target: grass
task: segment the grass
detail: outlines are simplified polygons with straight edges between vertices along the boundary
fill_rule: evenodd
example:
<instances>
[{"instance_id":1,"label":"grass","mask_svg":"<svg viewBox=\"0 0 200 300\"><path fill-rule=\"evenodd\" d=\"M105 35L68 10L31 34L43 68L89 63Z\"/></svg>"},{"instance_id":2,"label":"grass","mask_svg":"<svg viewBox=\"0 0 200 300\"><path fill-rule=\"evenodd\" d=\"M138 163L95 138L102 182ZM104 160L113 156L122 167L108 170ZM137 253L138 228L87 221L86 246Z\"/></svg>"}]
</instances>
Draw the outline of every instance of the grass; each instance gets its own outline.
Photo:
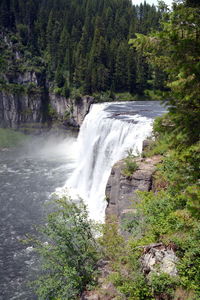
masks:
<instances>
[{"instance_id":1,"label":"grass","mask_svg":"<svg viewBox=\"0 0 200 300\"><path fill-rule=\"evenodd\" d=\"M20 144L26 137L23 133L15 131L16 130L0 128L0 148L8 148L16 146Z\"/></svg>"}]
</instances>

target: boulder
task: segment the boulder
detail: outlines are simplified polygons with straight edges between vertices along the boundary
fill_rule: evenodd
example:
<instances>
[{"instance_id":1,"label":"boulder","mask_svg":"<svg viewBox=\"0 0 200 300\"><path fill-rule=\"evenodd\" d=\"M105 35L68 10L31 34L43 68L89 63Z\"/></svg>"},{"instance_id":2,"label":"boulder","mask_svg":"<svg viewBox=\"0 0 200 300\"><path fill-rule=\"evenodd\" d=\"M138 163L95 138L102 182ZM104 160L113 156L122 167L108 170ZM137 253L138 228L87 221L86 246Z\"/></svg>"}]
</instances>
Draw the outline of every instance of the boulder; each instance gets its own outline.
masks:
<instances>
[{"instance_id":1,"label":"boulder","mask_svg":"<svg viewBox=\"0 0 200 300\"><path fill-rule=\"evenodd\" d=\"M176 276L178 272L177 271L176 265L178 261L178 259L175 253L175 248L170 245L166 246L161 243L157 244L156 244L145 246L144 249L144 253L142 257L141 258L141 264L143 273L149 278L150 278L152 274L156 274L158 275L161 273L165 273L171 276Z\"/></svg>"}]
</instances>

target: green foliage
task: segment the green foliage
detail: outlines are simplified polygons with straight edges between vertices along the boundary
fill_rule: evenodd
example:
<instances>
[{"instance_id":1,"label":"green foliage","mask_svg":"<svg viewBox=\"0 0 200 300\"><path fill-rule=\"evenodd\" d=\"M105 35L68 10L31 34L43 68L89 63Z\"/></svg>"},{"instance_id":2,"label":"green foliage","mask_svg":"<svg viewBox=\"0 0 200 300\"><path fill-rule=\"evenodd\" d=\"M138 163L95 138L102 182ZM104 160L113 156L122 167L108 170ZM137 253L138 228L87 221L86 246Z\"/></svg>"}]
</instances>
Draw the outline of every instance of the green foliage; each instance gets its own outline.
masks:
<instances>
[{"instance_id":1,"label":"green foliage","mask_svg":"<svg viewBox=\"0 0 200 300\"><path fill-rule=\"evenodd\" d=\"M22 85L18 84L10 83L9 84L5 83L7 84L2 84L1 88L3 88L1 89L7 92L11 92L15 94L24 94L26 90L26 87Z\"/></svg>"},{"instance_id":2,"label":"green foliage","mask_svg":"<svg viewBox=\"0 0 200 300\"><path fill-rule=\"evenodd\" d=\"M59 69L58 69L55 76L56 83L58 87L58 88L62 88L63 87L65 83L65 79L64 78L61 70Z\"/></svg>"},{"instance_id":3,"label":"green foliage","mask_svg":"<svg viewBox=\"0 0 200 300\"><path fill-rule=\"evenodd\" d=\"M72 99L76 101L77 103L81 100L82 96L82 92L81 89L75 88L71 90L70 94Z\"/></svg>"},{"instance_id":4,"label":"green foliage","mask_svg":"<svg viewBox=\"0 0 200 300\"><path fill-rule=\"evenodd\" d=\"M137 39L130 41L137 48L138 52L146 56L153 67L160 68L167 74L166 80L167 86L170 90L165 96L169 104L169 117L174 127L170 129L173 134L173 143L175 147L183 148L186 146L191 145L199 140L200 125L199 118L200 109L199 92L199 61L200 49L199 45L200 41L198 37L200 26L199 7L188 7L184 4L174 5L174 9L162 23L162 31L157 32L147 36L141 34L137 34Z\"/></svg>"},{"instance_id":5,"label":"green foliage","mask_svg":"<svg viewBox=\"0 0 200 300\"><path fill-rule=\"evenodd\" d=\"M132 175L138 168L138 166L135 160L136 156L132 154L132 150L130 150L129 152L128 150L128 155L124 160L125 165L122 171L122 174L127 177L133 176Z\"/></svg>"},{"instance_id":6,"label":"green foliage","mask_svg":"<svg viewBox=\"0 0 200 300\"><path fill-rule=\"evenodd\" d=\"M7 148L16 146L22 143L27 137L23 134L19 132L13 131L15 130L0 128L0 148Z\"/></svg>"},{"instance_id":7,"label":"green foliage","mask_svg":"<svg viewBox=\"0 0 200 300\"><path fill-rule=\"evenodd\" d=\"M198 185L191 185L193 186L188 186L185 191L185 196L187 200L187 207L189 211L190 211L193 216L199 219L200 217L200 186Z\"/></svg>"},{"instance_id":8,"label":"green foliage","mask_svg":"<svg viewBox=\"0 0 200 300\"><path fill-rule=\"evenodd\" d=\"M184 295L183 299L191 299L198 299L200 295L199 286L200 275L199 270L200 266L199 255L200 251L199 242L199 204L200 199L198 177L199 179L199 142L181 151L176 149L169 150L165 149L165 155L161 164L157 165L157 170L153 180L154 192L137 192L140 199L139 203L134 204L135 212L129 215L128 219L123 223L124 229L131 234L130 238L128 254L126 258L126 271L122 272L124 267L118 265L113 281L119 290L129 299L156 299L153 297L159 297L162 299L176 299L176 290ZM141 254L138 247L156 242L162 242L166 245L170 243L176 245L177 250L176 255L180 258L177 265L179 277L174 278L170 277L166 274L152 274L150 279L146 280L140 269L139 258ZM165 118L160 118L155 125L156 131L159 135L157 142L151 145L153 152L157 145L163 138L170 141L172 139L171 132L171 128L166 130L168 122ZM140 275L142 284L140 285L139 280L135 281ZM142 295L145 289L146 294ZM186 290L191 292L184 292Z\"/></svg>"},{"instance_id":9,"label":"green foliage","mask_svg":"<svg viewBox=\"0 0 200 300\"><path fill-rule=\"evenodd\" d=\"M107 220L107 223L103 225L102 235L99 239L99 244L103 247L104 255L111 260L112 260L116 261L120 256L120 260L124 254L125 255L124 243L124 239L120 233L119 232L119 228L116 217L114 216Z\"/></svg>"},{"instance_id":10,"label":"green foliage","mask_svg":"<svg viewBox=\"0 0 200 300\"><path fill-rule=\"evenodd\" d=\"M119 291L127 298L125 299L144 300L151 300L155 299L151 290L147 284L143 275L138 273L139 274L135 273L135 276L129 279L128 278L126 279L123 277L122 277L120 282L113 281L117 286Z\"/></svg>"},{"instance_id":11,"label":"green foliage","mask_svg":"<svg viewBox=\"0 0 200 300\"><path fill-rule=\"evenodd\" d=\"M146 59L130 48L127 41L129 37L133 37L136 32L147 33L158 27L161 14L154 5L144 4L135 6L128 0L119 1L113 0L106 2L102 0L95 2L91 0L85 1L72 0L70 4L66 1L61 0L53 1L47 0L45 4L39 0L24 2L20 0L16 2L3 0L0 6L0 25L3 35L2 42L4 54L7 48L11 50L11 55L4 57L6 71L12 71L15 77L19 70L28 71L31 67L38 72L42 73L50 83L50 86L61 88L67 83L62 93L67 98L69 94L68 87L81 88L84 94L100 93L108 91L117 92L125 91L133 93L143 93L141 89L149 86L148 81L153 74L149 68ZM43 68L34 63L35 57L40 57L43 62ZM16 55L16 50L20 55L20 59ZM46 86L43 81L42 87ZM12 66L16 68L15 73ZM148 76L145 75L148 69ZM11 84L9 76L8 81Z\"/></svg>"},{"instance_id":12,"label":"green foliage","mask_svg":"<svg viewBox=\"0 0 200 300\"><path fill-rule=\"evenodd\" d=\"M88 216L85 205L82 203L76 204L66 197L55 202L54 212L48 215L47 222L41 229L43 236L40 240L36 239L32 239L36 247L36 251L40 254L43 273L34 283L39 299L77 299L77 297L84 289L88 283L92 284L94 280L94 274L98 257L97 252L97 245L93 235L94 231L93 227L90 221L88 221Z\"/></svg>"},{"instance_id":13,"label":"green foliage","mask_svg":"<svg viewBox=\"0 0 200 300\"><path fill-rule=\"evenodd\" d=\"M179 282L180 281L176 278L178 277L172 277L167 274L163 273L158 275L156 274L152 275L151 280L151 285L153 292L154 296L157 297L155 296L164 297L161 299L166 299L171 300L169 299L174 299L173 294L174 296L175 289Z\"/></svg>"},{"instance_id":14,"label":"green foliage","mask_svg":"<svg viewBox=\"0 0 200 300\"><path fill-rule=\"evenodd\" d=\"M112 92L106 91L108 92L94 93L93 94L94 99L95 97L95 101L96 103L111 102L115 100L115 96Z\"/></svg>"},{"instance_id":15,"label":"green foliage","mask_svg":"<svg viewBox=\"0 0 200 300\"><path fill-rule=\"evenodd\" d=\"M181 259L178 265L178 268L180 277L181 285L185 288L189 290L193 290L195 292L196 298L194 299L199 299L200 295L199 281L200 279L200 258L199 260L200 253L199 240L200 234L200 230L199 225L200 224L197 223L193 224L193 230L185 238L184 241L180 241L183 250L181 254Z\"/></svg>"},{"instance_id":16,"label":"green foliage","mask_svg":"<svg viewBox=\"0 0 200 300\"><path fill-rule=\"evenodd\" d=\"M116 93L116 100L119 101L131 101L135 100L133 95L127 92L122 92L124 93Z\"/></svg>"},{"instance_id":17,"label":"green foliage","mask_svg":"<svg viewBox=\"0 0 200 300\"><path fill-rule=\"evenodd\" d=\"M154 155L163 155L169 150L170 146L170 140L169 135L166 134L164 135L158 139L152 140L152 141L145 151L142 154L143 157L150 157Z\"/></svg>"},{"instance_id":18,"label":"green foliage","mask_svg":"<svg viewBox=\"0 0 200 300\"><path fill-rule=\"evenodd\" d=\"M28 41L28 26L24 24L18 24L17 27L17 29L19 33L20 39L21 37L22 43L23 45L27 45Z\"/></svg>"},{"instance_id":19,"label":"green foliage","mask_svg":"<svg viewBox=\"0 0 200 300\"><path fill-rule=\"evenodd\" d=\"M161 91L159 90L154 90L146 89L148 90L144 90L144 93L146 97L150 100L155 101L153 100L158 101L163 99L163 95Z\"/></svg>"},{"instance_id":20,"label":"green foliage","mask_svg":"<svg viewBox=\"0 0 200 300\"><path fill-rule=\"evenodd\" d=\"M56 111L49 103L48 108L48 113L49 117L53 119L57 119L58 116Z\"/></svg>"},{"instance_id":21,"label":"green foliage","mask_svg":"<svg viewBox=\"0 0 200 300\"><path fill-rule=\"evenodd\" d=\"M55 94L60 96L62 93L62 88L58 87L56 87L55 89L54 87L53 93L55 93Z\"/></svg>"},{"instance_id":22,"label":"green foliage","mask_svg":"<svg viewBox=\"0 0 200 300\"><path fill-rule=\"evenodd\" d=\"M65 98L69 98L71 94L71 91L69 87L68 88L68 84L66 81L65 84L62 90L62 94Z\"/></svg>"}]
</instances>

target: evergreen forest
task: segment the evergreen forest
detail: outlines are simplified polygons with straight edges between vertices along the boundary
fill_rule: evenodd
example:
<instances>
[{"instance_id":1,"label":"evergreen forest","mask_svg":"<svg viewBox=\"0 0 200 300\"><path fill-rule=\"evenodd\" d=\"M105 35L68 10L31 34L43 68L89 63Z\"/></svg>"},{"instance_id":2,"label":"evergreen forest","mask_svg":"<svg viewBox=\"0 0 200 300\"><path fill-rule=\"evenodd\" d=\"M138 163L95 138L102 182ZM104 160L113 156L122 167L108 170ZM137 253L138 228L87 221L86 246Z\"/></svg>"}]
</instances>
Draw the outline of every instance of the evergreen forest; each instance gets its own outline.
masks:
<instances>
[{"instance_id":1,"label":"evergreen forest","mask_svg":"<svg viewBox=\"0 0 200 300\"><path fill-rule=\"evenodd\" d=\"M129 92L133 94L143 94L146 89L164 89L163 84L165 77L163 73L151 67L142 53L136 52L128 43L129 39L134 38L136 33L147 34L152 31L160 28L160 21L164 8L159 9L146 3L134 6L130 0L111 0L107 1L101 0L41 0L1 0L0 7L1 49L1 73L0 82L3 89L23 89L23 86L16 86L16 76L27 71L35 71L40 78L40 86L48 88L52 92L68 97L73 89L80 89L81 94L90 94L107 91L116 92ZM30 87L34 90L34 86Z\"/></svg>"}]
</instances>

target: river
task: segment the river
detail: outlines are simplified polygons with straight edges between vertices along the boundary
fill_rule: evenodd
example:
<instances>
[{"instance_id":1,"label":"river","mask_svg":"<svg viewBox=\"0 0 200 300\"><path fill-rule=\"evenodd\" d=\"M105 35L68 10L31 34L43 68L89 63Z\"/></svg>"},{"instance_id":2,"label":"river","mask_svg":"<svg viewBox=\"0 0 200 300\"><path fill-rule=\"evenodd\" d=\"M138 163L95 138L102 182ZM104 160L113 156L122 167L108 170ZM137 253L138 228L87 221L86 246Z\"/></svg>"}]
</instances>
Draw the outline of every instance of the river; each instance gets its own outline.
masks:
<instances>
[{"instance_id":1,"label":"river","mask_svg":"<svg viewBox=\"0 0 200 300\"><path fill-rule=\"evenodd\" d=\"M113 103L95 104L85 119L81 128L78 139L68 134L64 135L46 135L30 138L22 147L11 150L0 151L0 202L1 206L0 217L1 226L0 237L0 300L26 300L37 299L30 288L25 283L33 277L37 269L37 263L30 245L29 248L21 242L27 234L35 233L35 225L41 224L48 209L51 194L57 189L58 193L63 194L67 189L75 191L87 202L90 215L93 219L103 221L106 202L104 198L105 186L113 164L126 155L127 150L133 149L134 153L141 152L142 142L152 132L152 123L154 118L163 114L166 110L157 102L141 102Z\"/></svg>"},{"instance_id":2,"label":"river","mask_svg":"<svg viewBox=\"0 0 200 300\"><path fill-rule=\"evenodd\" d=\"M48 208L51 193L53 193L57 187L63 186L66 180L71 173L74 167L74 155L75 157L74 146L75 138L70 136L66 137L62 136L49 136L33 137L21 147L10 151L0 151L0 201L1 205L0 216L0 292L0 299L5 300L18 299L22 300L27 299L34 299L32 291L26 286L26 282L30 279L34 273L35 265L34 258L31 247L28 247L21 242L25 237L26 234L30 234L35 232L35 225L40 225Z\"/></svg>"}]
</instances>

